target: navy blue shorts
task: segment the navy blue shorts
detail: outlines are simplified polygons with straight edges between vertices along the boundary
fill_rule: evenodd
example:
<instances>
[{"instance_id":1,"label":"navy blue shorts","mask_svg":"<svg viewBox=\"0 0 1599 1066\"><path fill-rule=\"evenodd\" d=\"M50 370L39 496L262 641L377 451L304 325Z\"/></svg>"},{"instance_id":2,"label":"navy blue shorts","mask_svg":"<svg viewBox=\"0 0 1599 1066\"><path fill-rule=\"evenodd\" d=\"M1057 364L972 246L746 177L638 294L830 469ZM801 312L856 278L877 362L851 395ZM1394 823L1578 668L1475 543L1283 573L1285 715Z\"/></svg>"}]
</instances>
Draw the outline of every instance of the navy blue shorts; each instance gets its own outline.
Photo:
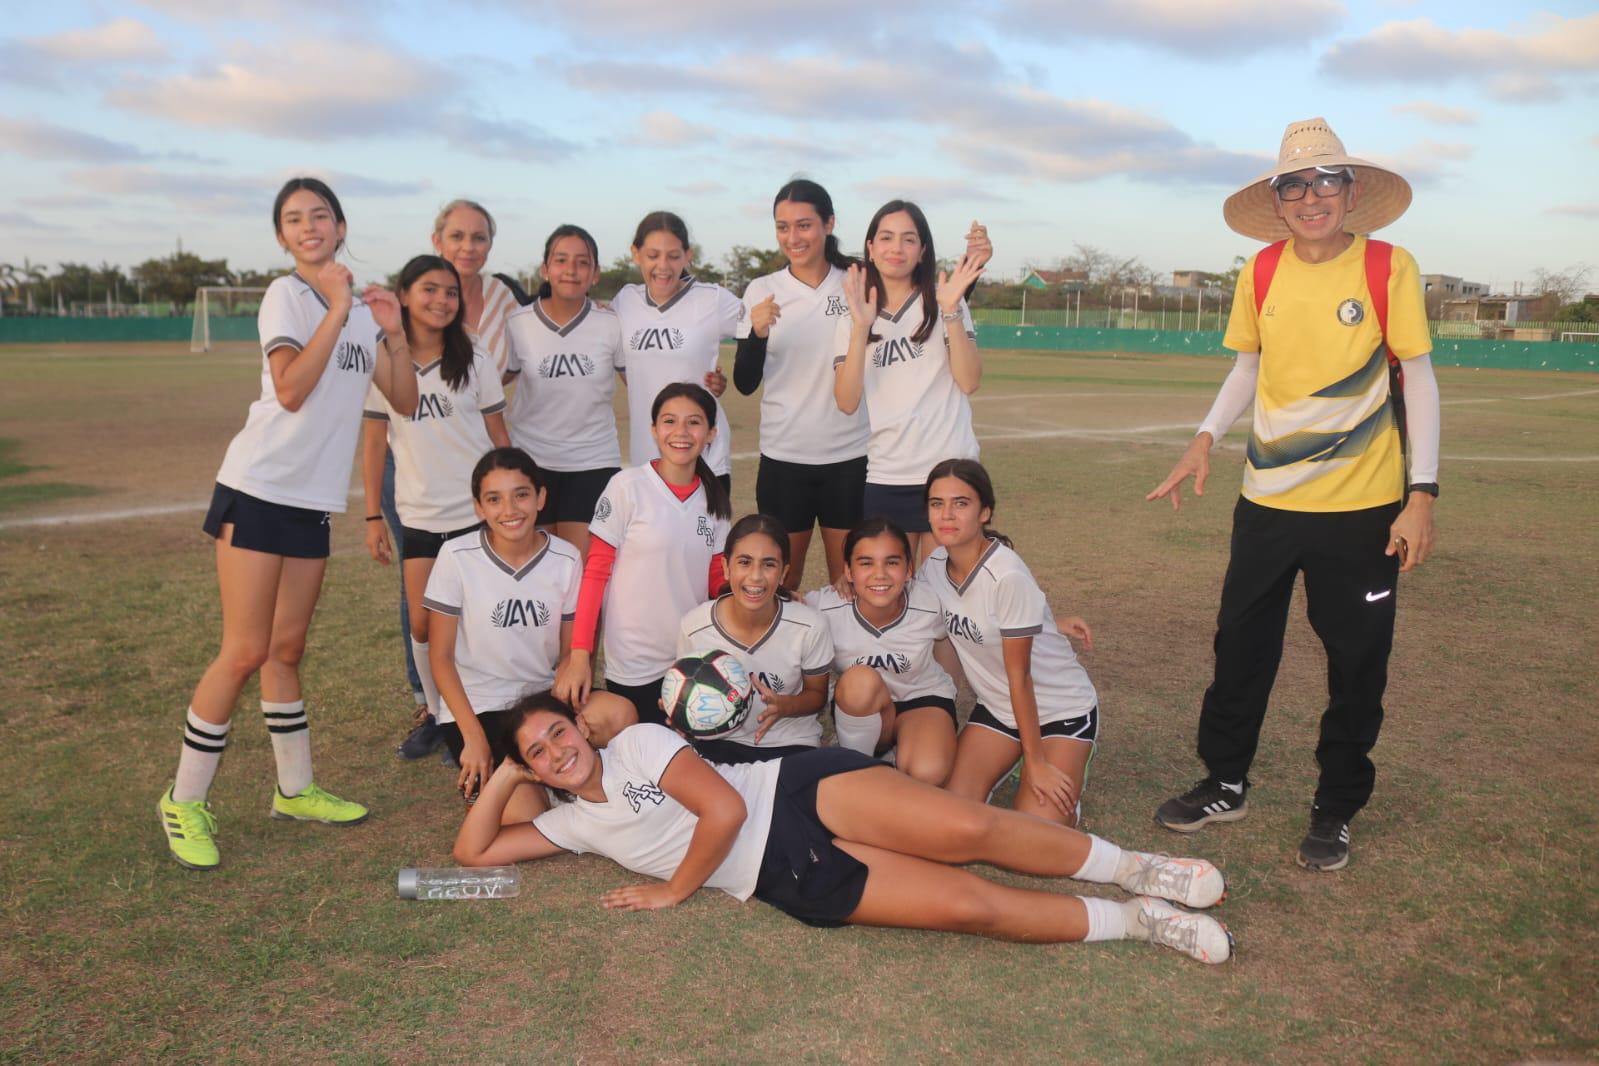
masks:
<instances>
[{"instance_id":1,"label":"navy blue shorts","mask_svg":"<svg viewBox=\"0 0 1599 1066\"><path fill-rule=\"evenodd\" d=\"M660 680L640 685L629 685L606 678L604 682L604 691L616 694L632 703L637 713L639 722L667 725L664 713L659 705L661 694L662 684Z\"/></svg>"},{"instance_id":2,"label":"navy blue shorts","mask_svg":"<svg viewBox=\"0 0 1599 1066\"><path fill-rule=\"evenodd\" d=\"M835 775L884 765L856 751L839 748L818 748L781 760L768 837L754 896L811 926L839 927L856 911L864 894L868 873L866 865L840 848L816 812L817 783Z\"/></svg>"},{"instance_id":3,"label":"navy blue shorts","mask_svg":"<svg viewBox=\"0 0 1599 1066\"><path fill-rule=\"evenodd\" d=\"M862 506L866 473L866 457L862 457L825 464L808 464L778 460L762 454L759 461L756 486L757 510L776 518L791 533L808 533L816 523L828 529L849 530L863 519Z\"/></svg>"},{"instance_id":4,"label":"navy blue shorts","mask_svg":"<svg viewBox=\"0 0 1599 1066\"><path fill-rule=\"evenodd\" d=\"M809 753L818 749L809 746L795 745L759 747L724 739L696 739L691 741L697 753L706 761L728 765L747 764L768 761Z\"/></svg>"},{"instance_id":5,"label":"navy blue shorts","mask_svg":"<svg viewBox=\"0 0 1599 1066\"><path fill-rule=\"evenodd\" d=\"M1099 726L1099 710L1096 704L1087 715L1041 725L1041 736L1045 738L1060 737L1096 743ZM1020 743L1019 731L1000 722L983 704L978 703L974 707L967 723L968 727L976 726L994 730Z\"/></svg>"},{"instance_id":6,"label":"navy blue shorts","mask_svg":"<svg viewBox=\"0 0 1599 1066\"><path fill-rule=\"evenodd\" d=\"M919 696L903 701L894 701L895 714L902 714L908 711L930 707L937 708L947 713L953 723L958 726L958 715L955 701L951 698L939 696Z\"/></svg>"},{"instance_id":7,"label":"navy blue shorts","mask_svg":"<svg viewBox=\"0 0 1599 1066\"><path fill-rule=\"evenodd\" d=\"M436 559L445 543L461 536L475 532L482 526L480 522L472 525L446 533L437 533L401 525L401 559L406 560L423 558Z\"/></svg>"},{"instance_id":8,"label":"navy blue shorts","mask_svg":"<svg viewBox=\"0 0 1599 1066\"><path fill-rule=\"evenodd\" d=\"M612 476L621 468L602 468L574 471L554 471L540 467L546 482L546 502L537 517L537 525L548 526L562 522L587 524L593 519L595 506Z\"/></svg>"},{"instance_id":9,"label":"navy blue shorts","mask_svg":"<svg viewBox=\"0 0 1599 1066\"><path fill-rule=\"evenodd\" d=\"M862 510L863 518L884 517L892 520L908 533L928 533L931 529L928 519L923 485L885 485L867 482L865 486Z\"/></svg>"},{"instance_id":10,"label":"navy blue shorts","mask_svg":"<svg viewBox=\"0 0 1599 1066\"><path fill-rule=\"evenodd\" d=\"M217 482L202 528L211 537L221 539L223 525L231 523L233 527L231 542L232 547L292 558L325 559L330 555L330 513L268 502Z\"/></svg>"}]
</instances>

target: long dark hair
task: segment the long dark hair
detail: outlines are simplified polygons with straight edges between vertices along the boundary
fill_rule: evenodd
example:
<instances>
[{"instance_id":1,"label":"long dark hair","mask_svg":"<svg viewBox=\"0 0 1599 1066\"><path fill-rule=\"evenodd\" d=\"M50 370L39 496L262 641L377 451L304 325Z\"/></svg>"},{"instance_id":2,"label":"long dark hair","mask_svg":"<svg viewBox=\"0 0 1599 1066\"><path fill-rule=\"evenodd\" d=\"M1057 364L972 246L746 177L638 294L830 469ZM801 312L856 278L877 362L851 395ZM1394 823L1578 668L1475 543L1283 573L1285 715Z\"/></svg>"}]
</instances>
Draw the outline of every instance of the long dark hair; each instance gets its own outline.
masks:
<instances>
[{"instance_id":1,"label":"long dark hair","mask_svg":"<svg viewBox=\"0 0 1599 1066\"><path fill-rule=\"evenodd\" d=\"M891 519L883 516L873 516L858 524L849 531L844 542L843 557L847 567L854 549L861 541L883 535L893 536L902 547L909 566L914 569L915 555L906 531Z\"/></svg>"},{"instance_id":2,"label":"long dark hair","mask_svg":"<svg viewBox=\"0 0 1599 1066\"><path fill-rule=\"evenodd\" d=\"M717 424L716 400L703 386L692 383L678 382L667 385L658 393L651 406L651 425L655 422L665 402L675 398L688 398L702 409L710 427L715 428ZM713 472L705 460L702 453L696 460L696 472L705 491L708 510L717 517L727 520L731 518L731 507L727 490L721 481Z\"/></svg>"},{"instance_id":3,"label":"long dark hair","mask_svg":"<svg viewBox=\"0 0 1599 1066\"><path fill-rule=\"evenodd\" d=\"M541 266L541 272L547 263L555 245L559 240L569 237L577 237L586 242L597 269L599 262L596 240L585 229L574 224L562 224L552 231L545 243ZM551 297L553 288L546 277L541 283L536 295L541 299Z\"/></svg>"},{"instance_id":4,"label":"long dark hair","mask_svg":"<svg viewBox=\"0 0 1599 1066\"><path fill-rule=\"evenodd\" d=\"M482 456L473 469L470 485L472 498L476 500L480 497L481 485L487 474L495 470L509 470L521 473L526 476L536 490L547 490L548 478L527 452L516 446L493 448Z\"/></svg>"},{"instance_id":5,"label":"long dark hair","mask_svg":"<svg viewBox=\"0 0 1599 1066\"><path fill-rule=\"evenodd\" d=\"M443 347L440 370L441 377L451 390L459 392L467 383L471 375L474 352L472 341L466 333L464 324L465 298L463 294L459 296L457 313L443 331ZM444 271L453 278L459 294L461 287L459 273L449 261L437 255L429 253L416 256L407 262L399 273L396 285L396 294L402 297L401 313L407 339L410 339L410 312L403 304L403 296L423 275L435 271Z\"/></svg>"},{"instance_id":6,"label":"long dark hair","mask_svg":"<svg viewBox=\"0 0 1599 1066\"><path fill-rule=\"evenodd\" d=\"M829 194L819 183L803 178L794 178L780 188L773 201L774 216L778 205L785 202L804 203L813 207L824 224L834 220L835 214L833 204ZM858 261L842 252L837 237L830 232L826 237L824 245L824 255L827 262L834 267L846 270L853 265L858 265Z\"/></svg>"},{"instance_id":7,"label":"long dark hair","mask_svg":"<svg viewBox=\"0 0 1599 1066\"><path fill-rule=\"evenodd\" d=\"M287 180L276 195L273 206L272 215L274 232L281 235L281 214L286 201L294 192L302 190L310 191L325 201L333 212L337 224L346 224L346 219L339 200L330 187L320 179L307 176L298 176ZM336 248L343 248L345 241L341 237Z\"/></svg>"},{"instance_id":8,"label":"long dark hair","mask_svg":"<svg viewBox=\"0 0 1599 1066\"><path fill-rule=\"evenodd\" d=\"M991 478L981 463L972 459L957 458L944 460L935 465L926 477L923 494L924 508L928 503L934 481L951 476L970 486L976 493L981 507L990 510L991 521L996 508L996 499ZM1008 547L1013 547L1011 539L984 523L982 531L984 536L998 541Z\"/></svg>"},{"instance_id":9,"label":"long dark hair","mask_svg":"<svg viewBox=\"0 0 1599 1066\"><path fill-rule=\"evenodd\" d=\"M545 712L556 714L577 726L576 714L571 706L548 691L541 691L524 696L505 709L501 715L502 727L500 735L501 748L511 760L525 769L529 768L515 736L521 727L534 713ZM562 802L572 802L573 796L564 790L549 787L549 792Z\"/></svg>"},{"instance_id":10,"label":"long dark hair","mask_svg":"<svg viewBox=\"0 0 1599 1066\"><path fill-rule=\"evenodd\" d=\"M932 234L924 213L915 203L904 200L892 200L880 207L869 222L863 255L868 289L875 289L881 310L887 310L882 304L886 297L881 275L870 255L871 244L883 219L888 215L899 212L907 213L916 227L922 246L922 254L911 275L912 284L920 292L922 308L922 320L910 339L916 343L923 343L929 337L939 317L936 295L937 263ZM869 339L873 341L879 339L874 332Z\"/></svg>"},{"instance_id":11,"label":"long dark hair","mask_svg":"<svg viewBox=\"0 0 1599 1066\"><path fill-rule=\"evenodd\" d=\"M785 568L791 564L791 546L787 530L778 519L766 513L751 513L741 518L732 526L724 543L723 558L726 565L730 566L736 543L751 535L764 535L776 543ZM775 594L778 600L789 600L793 598L791 591L780 584Z\"/></svg>"}]
</instances>

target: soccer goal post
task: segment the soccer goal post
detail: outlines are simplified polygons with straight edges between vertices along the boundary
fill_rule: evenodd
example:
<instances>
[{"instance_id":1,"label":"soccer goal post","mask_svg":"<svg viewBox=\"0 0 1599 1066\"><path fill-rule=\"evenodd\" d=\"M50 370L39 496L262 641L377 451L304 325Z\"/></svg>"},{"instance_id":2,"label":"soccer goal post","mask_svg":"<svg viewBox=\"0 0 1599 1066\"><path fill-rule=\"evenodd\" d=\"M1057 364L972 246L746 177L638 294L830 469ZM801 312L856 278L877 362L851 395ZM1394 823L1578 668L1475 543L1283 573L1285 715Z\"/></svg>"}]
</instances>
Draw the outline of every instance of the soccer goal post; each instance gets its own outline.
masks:
<instances>
[{"instance_id":1,"label":"soccer goal post","mask_svg":"<svg viewBox=\"0 0 1599 1066\"><path fill-rule=\"evenodd\" d=\"M253 336L253 325L244 335L233 329L224 329L219 326L219 320L255 315L266 292L264 287L201 286L197 289L193 309L193 322L191 336L191 352L210 351L214 341L242 339L246 336Z\"/></svg>"}]
</instances>

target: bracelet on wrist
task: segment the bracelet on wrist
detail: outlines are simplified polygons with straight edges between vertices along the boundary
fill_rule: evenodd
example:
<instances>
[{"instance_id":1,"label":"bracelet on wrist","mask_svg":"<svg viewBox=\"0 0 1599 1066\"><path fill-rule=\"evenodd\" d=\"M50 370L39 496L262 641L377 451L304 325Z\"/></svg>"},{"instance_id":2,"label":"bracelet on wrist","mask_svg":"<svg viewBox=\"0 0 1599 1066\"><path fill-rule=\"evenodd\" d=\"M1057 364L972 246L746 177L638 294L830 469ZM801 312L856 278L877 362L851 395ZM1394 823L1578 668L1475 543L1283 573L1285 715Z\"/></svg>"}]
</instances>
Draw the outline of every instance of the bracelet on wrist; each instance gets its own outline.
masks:
<instances>
[{"instance_id":1,"label":"bracelet on wrist","mask_svg":"<svg viewBox=\"0 0 1599 1066\"><path fill-rule=\"evenodd\" d=\"M1410 483L1408 486L1408 493L1423 493L1436 499L1439 494L1439 485L1435 482L1427 482L1425 483Z\"/></svg>"},{"instance_id":2,"label":"bracelet on wrist","mask_svg":"<svg viewBox=\"0 0 1599 1066\"><path fill-rule=\"evenodd\" d=\"M941 311L941 319L946 322L955 321L961 318L959 307L952 311Z\"/></svg>"},{"instance_id":3,"label":"bracelet on wrist","mask_svg":"<svg viewBox=\"0 0 1599 1066\"><path fill-rule=\"evenodd\" d=\"M385 517L382 514L366 516L365 522L383 521Z\"/></svg>"}]
</instances>

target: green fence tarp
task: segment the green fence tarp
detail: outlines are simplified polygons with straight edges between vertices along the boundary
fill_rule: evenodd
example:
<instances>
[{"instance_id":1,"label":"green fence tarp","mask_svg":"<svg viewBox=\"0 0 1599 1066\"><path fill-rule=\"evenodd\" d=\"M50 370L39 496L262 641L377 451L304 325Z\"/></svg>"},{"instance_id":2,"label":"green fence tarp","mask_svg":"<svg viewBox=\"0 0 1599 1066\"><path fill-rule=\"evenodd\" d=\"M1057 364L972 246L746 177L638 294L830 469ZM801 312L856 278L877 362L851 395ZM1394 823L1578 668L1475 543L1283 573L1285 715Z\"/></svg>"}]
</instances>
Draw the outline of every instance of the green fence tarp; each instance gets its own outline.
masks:
<instances>
[{"instance_id":1,"label":"green fence tarp","mask_svg":"<svg viewBox=\"0 0 1599 1066\"><path fill-rule=\"evenodd\" d=\"M187 342L191 341L193 320L190 316L107 318L89 318L21 316L0 318L0 344L106 343L111 342ZM252 316L212 317L210 326L212 341L256 341L258 337L257 318Z\"/></svg>"}]
</instances>

